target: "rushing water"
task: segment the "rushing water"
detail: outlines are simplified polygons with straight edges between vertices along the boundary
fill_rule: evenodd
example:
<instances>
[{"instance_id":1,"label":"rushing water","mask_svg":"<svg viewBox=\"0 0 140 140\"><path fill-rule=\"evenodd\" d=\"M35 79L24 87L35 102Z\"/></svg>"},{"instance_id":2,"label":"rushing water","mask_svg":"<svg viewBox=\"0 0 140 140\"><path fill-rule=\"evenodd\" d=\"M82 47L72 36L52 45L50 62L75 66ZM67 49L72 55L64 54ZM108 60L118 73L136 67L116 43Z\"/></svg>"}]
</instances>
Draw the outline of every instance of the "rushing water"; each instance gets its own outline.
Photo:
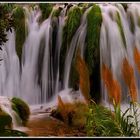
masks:
<instances>
[{"instance_id":1,"label":"rushing water","mask_svg":"<svg viewBox=\"0 0 140 140\"><path fill-rule=\"evenodd\" d=\"M115 79L120 83L122 92L122 103L126 103L126 102L130 101L130 97L129 92L126 85L125 85L121 71L122 63L124 58L126 57L132 67L133 67L136 81L136 86L139 91L139 74L138 74L136 66L135 66L133 53L135 45L139 48L139 38L137 34L139 34L139 28L138 21L135 20L138 19L139 11L139 5L135 4L132 4L128 5L128 7L127 12L125 12L121 4L110 4L105 6L101 5L103 20L101 28L100 39L100 53L101 65L102 67L102 63L106 64L111 70ZM102 101L106 103L108 102L108 97L106 89L102 80ZM124 41L123 39L119 30L116 17L118 11L118 13L119 13L123 31L124 35ZM133 34L131 30L130 17L130 13L134 19L134 27L135 29ZM136 13L138 14L136 19Z\"/></svg>"},{"instance_id":2,"label":"rushing water","mask_svg":"<svg viewBox=\"0 0 140 140\"><path fill-rule=\"evenodd\" d=\"M41 11L37 8L33 10L27 7L25 7L26 38L25 42L23 46L21 66L15 49L15 34L14 29L12 33L8 32L8 41L2 47L3 50L1 54L2 59L0 67L0 95L3 96L13 97L14 96L20 97L32 105L37 104L44 104L48 102L52 97L56 97L56 95L63 93L67 94L68 96L71 91L71 88L69 84L71 67L73 58L79 46L80 46L81 56L83 59L85 50L86 42L85 43L87 28L87 21L86 19L87 13L90 9L89 7L82 16L80 25L72 38L71 42L66 53L66 58L65 58L63 78L60 82L60 52L62 44L63 28L65 24L66 15L67 7L62 6L62 10L57 20L52 19L52 14L45 20L40 25L39 20L41 15ZM101 68L103 63L104 63L110 68L115 79L120 83L122 91L122 102L128 102L130 99L127 87L122 77L121 69L122 61L126 57L131 65L133 67L136 81L136 86L139 93L140 89L140 75L134 62L133 54L134 46L136 46L140 51L140 26L139 19L140 15L139 4L129 4L126 12L121 4L99 4L102 12L102 20L103 18L100 34L100 52ZM101 78L102 102L108 102L108 98L107 91L103 82ZM53 28L53 22L57 25L55 30L56 32L56 44L54 49L52 39L54 29ZM123 32L123 37L120 31L117 21L117 13L119 15ZM133 23L131 22L133 17ZM81 93L80 89L78 92Z\"/></svg>"}]
</instances>

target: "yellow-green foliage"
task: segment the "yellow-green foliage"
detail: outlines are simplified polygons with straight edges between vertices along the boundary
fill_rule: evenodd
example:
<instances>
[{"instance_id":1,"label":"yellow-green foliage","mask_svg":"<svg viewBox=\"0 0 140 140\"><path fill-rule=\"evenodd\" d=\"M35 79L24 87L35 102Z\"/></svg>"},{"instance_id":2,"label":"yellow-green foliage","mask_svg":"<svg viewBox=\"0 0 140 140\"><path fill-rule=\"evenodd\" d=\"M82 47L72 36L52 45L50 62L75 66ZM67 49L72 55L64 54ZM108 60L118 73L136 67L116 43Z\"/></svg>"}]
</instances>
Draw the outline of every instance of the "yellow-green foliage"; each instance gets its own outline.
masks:
<instances>
[{"instance_id":1,"label":"yellow-green foliage","mask_svg":"<svg viewBox=\"0 0 140 140\"><path fill-rule=\"evenodd\" d=\"M12 17L13 17L15 30L16 36L16 50L17 54L19 57L20 60L21 58L22 52L22 48L25 41L25 18L24 11L23 7L17 5L17 6L14 10Z\"/></svg>"},{"instance_id":2,"label":"yellow-green foliage","mask_svg":"<svg viewBox=\"0 0 140 140\"><path fill-rule=\"evenodd\" d=\"M74 35L80 24L81 20L82 13L81 9L77 6L74 6L70 8L67 14L67 17L65 25L63 29L63 37L61 49L60 56L60 64L61 66L60 71L62 77L62 75L64 66L64 62L67 50L69 49L70 41L71 43L72 38Z\"/></svg>"},{"instance_id":3,"label":"yellow-green foliage","mask_svg":"<svg viewBox=\"0 0 140 140\"><path fill-rule=\"evenodd\" d=\"M24 126L26 124L29 118L30 113L30 109L28 105L26 104L28 103L26 103L21 99L14 97L15 98L11 98L13 99L11 100L14 105L12 106L13 108L17 113L22 120Z\"/></svg>"},{"instance_id":4,"label":"yellow-green foliage","mask_svg":"<svg viewBox=\"0 0 140 140\"><path fill-rule=\"evenodd\" d=\"M117 127L116 126L114 119L114 116L112 112L106 108L100 105L98 105L90 104L89 106L89 110L87 116L86 127L87 135L90 136L117 136L119 135L119 131Z\"/></svg>"},{"instance_id":5,"label":"yellow-green foliage","mask_svg":"<svg viewBox=\"0 0 140 140\"><path fill-rule=\"evenodd\" d=\"M51 3L39 3L39 6L42 12L42 20L40 21L42 21L48 18L53 8L53 4Z\"/></svg>"},{"instance_id":6,"label":"yellow-green foliage","mask_svg":"<svg viewBox=\"0 0 140 140\"><path fill-rule=\"evenodd\" d=\"M94 4L91 9L87 15L87 29L86 44L87 42L86 48L85 57L88 67L90 74L91 75L94 68L94 66L96 62L97 60L98 62L99 56L99 43L100 35L100 31L102 20L101 10L99 6L95 4Z\"/></svg>"},{"instance_id":7,"label":"yellow-green foliage","mask_svg":"<svg viewBox=\"0 0 140 140\"><path fill-rule=\"evenodd\" d=\"M5 129L7 126L10 127L12 126L12 119L10 115L0 109L0 130Z\"/></svg>"}]
</instances>

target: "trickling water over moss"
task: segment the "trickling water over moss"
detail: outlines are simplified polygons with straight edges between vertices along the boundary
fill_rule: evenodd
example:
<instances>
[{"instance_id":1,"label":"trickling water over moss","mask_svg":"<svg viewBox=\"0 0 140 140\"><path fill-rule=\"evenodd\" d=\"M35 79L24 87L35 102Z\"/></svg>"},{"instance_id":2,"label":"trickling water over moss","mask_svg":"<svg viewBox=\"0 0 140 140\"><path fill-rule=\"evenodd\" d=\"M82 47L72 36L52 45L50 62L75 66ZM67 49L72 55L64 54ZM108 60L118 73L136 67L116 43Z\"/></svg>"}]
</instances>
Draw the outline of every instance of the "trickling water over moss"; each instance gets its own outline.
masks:
<instances>
[{"instance_id":1,"label":"trickling water over moss","mask_svg":"<svg viewBox=\"0 0 140 140\"><path fill-rule=\"evenodd\" d=\"M63 29L63 37L60 56L60 67L61 65L60 70L61 76L63 75L63 71L65 58L67 50L69 47L70 43L72 39L72 38L76 32L76 31L78 28L80 24L81 20L82 13L81 9L77 6L74 6L69 9L66 21L66 23Z\"/></svg>"},{"instance_id":2,"label":"trickling water over moss","mask_svg":"<svg viewBox=\"0 0 140 140\"><path fill-rule=\"evenodd\" d=\"M126 42L125 36L124 33L122 24L120 16L118 12L116 14L116 21L118 25L118 26L122 39L125 49L127 47Z\"/></svg>"},{"instance_id":3,"label":"trickling water over moss","mask_svg":"<svg viewBox=\"0 0 140 140\"><path fill-rule=\"evenodd\" d=\"M53 8L53 4L49 3L39 3L39 6L42 12L42 20L40 21L42 21L48 18Z\"/></svg>"},{"instance_id":4,"label":"trickling water over moss","mask_svg":"<svg viewBox=\"0 0 140 140\"><path fill-rule=\"evenodd\" d=\"M24 11L23 7L19 6L18 5L14 11L12 16L14 20L14 24L16 36L16 51L19 58L21 60L22 53L22 49L25 39L25 18Z\"/></svg>"},{"instance_id":5,"label":"trickling water over moss","mask_svg":"<svg viewBox=\"0 0 140 140\"><path fill-rule=\"evenodd\" d=\"M89 70L90 78L90 94L94 99L94 100L98 102L100 97L101 96L97 93L100 93L100 50L99 46L100 36L100 30L102 22L102 18L101 11L100 7L98 5L94 4L91 8L87 15L87 29L86 42L85 59L86 62Z\"/></svg>"}]
</instances>

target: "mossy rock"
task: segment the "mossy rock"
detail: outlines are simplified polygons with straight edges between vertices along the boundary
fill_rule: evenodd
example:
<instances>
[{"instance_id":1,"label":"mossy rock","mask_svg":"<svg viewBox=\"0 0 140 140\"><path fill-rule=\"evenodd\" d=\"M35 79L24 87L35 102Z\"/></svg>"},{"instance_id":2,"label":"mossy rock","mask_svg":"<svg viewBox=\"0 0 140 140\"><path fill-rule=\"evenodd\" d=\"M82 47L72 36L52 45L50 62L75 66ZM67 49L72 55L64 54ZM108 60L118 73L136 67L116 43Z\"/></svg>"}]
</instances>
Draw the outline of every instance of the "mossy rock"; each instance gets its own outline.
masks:
<instances>
[{"instance_id":1,"label":"mossy rock","mask_svg":"<svg viewBox=\"0 0 140 140\"><path fill-rule=\"evenodd\" d=\"M39 3L39 8L41 9L42 13L42 17L41 22L48 18L51 13L53 8L53 4L49 3Z\"/></svg>"},{"instance_id":2,"label":"mossy rock","mask_svg":"<svg viewBox=\"0 0 140 140\"><path fill-rule=\"evenodd\" d=\"M14 98L11 99L11 100L14 105L11 107L13 107L13 111L14 109L22 120L23 125L27 125L26 124L29 118L30 114L30 109L28 105L27 106L27 102L26 104L22 99L14 97Z\"/></svg>"},{"instance_id":3,"label":"mossy rock","mask_svg":"<svg viewBox=\"0 0 140 140\"><path fill-rule=\"evenodd\" d=\"M14 137L12 136L17 137L17 136L20 137L26 137L29 135L25 133L17 130L5 129L2 130L0 130L0 136L7 137Z\"/></svg>"},{"instance_id":4,"label":"mossy rock","mask_svg":"<svg viewBox=\"0 0 140 140\"><path fill-rule=\"evenodd\" d=\"M25 33L25 18L24 11L23 7L19 6L18 6L14 9L13 13L12 18L13 16L14 23L14 27L16 35L16 51L19 58L21 61L22 52L22 48L25 41L26 34Z\"/></svg>"},{"instance_id":5,"label":"mossy rock","mask_svg":"<svg viewBox=\"0 0 140 140\"><path fill-rule=\"evenodd\" d=\"M58 17L59 16L62 9L63 8L59 7L58 8L53 10L52 15L52 17Z\"/></svg>"},{"instance_id":6,"label":"mossy rock","mask_svg":"<svg viewBox=\"0 0 140 140\"><path fill-rule=\"evenodd\" d=\"M95 95L96 93L100 93L100 44L99 45L100 39L100 32L102 21L102 15L101 10L99 6L95 4L94 3L90 10L87 14L87 28L86 43L86 47L84 57L85 55L85 61L87 65L89 71L90 79L90 93L91 97L95 99L100 97L100 94L99 95ZM97 103L99 100L101 99L97 99ZM99 86L97 86L98 84Z\"/></svg>"},{"instance_id":7,"label":"mossy rock","mask_svg":"<svg viewBox=\"0 0 140 140\"><path fill-rule=\"evenodd\" d=\"M0 109L0 130L5 129L7 127L11 128L12 126L12 119L10 115Z\"/></svg>"},{"instance_id":8,"label":"mossy rock","mask_svg":"<svg viewBox=\"0 0 140 140\"><path fill-rule=\"evenodd\" d=\"M89 12L88 11L87 18L87 29L86 44L87 44L86 47L86 51L85 58L88 65L89 71L90 71L90 75L92 74L92 70L93 70L96 59L95 53L96 49L99 49L100 32L100 31L102 20L101 10L99 6L95 4L94 4ZM100 54L97 54L97 58L99 55Z\"/></svg>"},{"instance_id":9,"label":"mossy rock","mask_svg":"<svg viewBox=\"0 0 140 140\"><path fill-rule=\"evenodd\" d=\"M60 56L60 65L61 65L60 69L60 73L61 77L63 77L63 73L65 72L63 72L65 60L66 54L69 48L71 40L72 40L72 38L76 32L76 31L80 25L82 13L82 10L77 6L72 6L74 7L70 7L69 11L67 13L67 17L65 25L63 29L63 37L61 49Z\"/></svg>"}]
</instances>

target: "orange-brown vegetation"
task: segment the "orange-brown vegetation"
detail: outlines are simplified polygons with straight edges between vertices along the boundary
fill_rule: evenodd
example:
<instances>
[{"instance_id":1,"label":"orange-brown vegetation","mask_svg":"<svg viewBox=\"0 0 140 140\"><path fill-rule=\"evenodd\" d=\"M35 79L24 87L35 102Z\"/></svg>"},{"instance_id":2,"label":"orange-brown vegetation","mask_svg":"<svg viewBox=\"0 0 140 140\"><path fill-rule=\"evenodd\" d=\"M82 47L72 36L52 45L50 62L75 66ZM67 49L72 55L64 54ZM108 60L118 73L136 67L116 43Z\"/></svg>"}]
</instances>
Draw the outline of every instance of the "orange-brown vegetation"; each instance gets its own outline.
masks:
<instances>
[{"instance_id":1,"label":"orange-brown vegetation","mask_svg":"<svg viewBox=\"0 0 140 140\"><path fill-rule=\"evenodd\" d=\"M132 102L136 102L137 100L137 92L135 80L133 67L131 66L126 58L123 59L122 68L122 74L125 82L129 89L130 97L131 95Z\"/></svg>"},{"instance_id":2,"label":"orange-brown vegetation","mask_svg":"<svg viewBox=\"0 0 140 140\"><path fill-rule=\"evenodd\" d=\"M116 106L118 103L119 105L121 98L121 90L120 85L117 80L115 80L111 71L103 62L102 67L102 78L106 87L108 92L109 98L113 104L114 101Z\"/></svg>"}]
</instances>

